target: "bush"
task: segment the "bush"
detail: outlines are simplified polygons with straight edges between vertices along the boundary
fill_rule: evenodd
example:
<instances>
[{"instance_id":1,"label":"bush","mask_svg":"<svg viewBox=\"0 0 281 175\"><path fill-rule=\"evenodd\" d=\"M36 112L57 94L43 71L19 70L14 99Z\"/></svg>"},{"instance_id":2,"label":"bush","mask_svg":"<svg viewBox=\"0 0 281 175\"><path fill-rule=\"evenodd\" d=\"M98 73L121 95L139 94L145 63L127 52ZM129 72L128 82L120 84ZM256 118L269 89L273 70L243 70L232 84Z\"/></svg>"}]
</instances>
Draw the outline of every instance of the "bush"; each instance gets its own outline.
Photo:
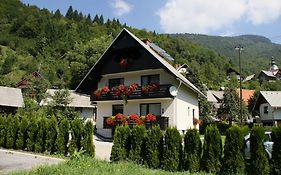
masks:
<instances>
[{"instance_id":1,"label":"bush","mask_svg":"<svg viewBox=\"0 0 281 175\"><path fill-rule=\"evenodd\" d=\"M43 117L42 115L42 117L38 122L38 131L37 138L35 146L35 151L38 152L45 152L46 148L46 144L47 132L48 127L47 124L48 121L47 120L44 115Z\"/></svg>"},{"instance_id":2,"label":"bush","mask_svg":"<svg viewBox=\"0 0 281 175\"><path fill-rule=\"evenodd\" d=\"M72 153L76 151L80 151L82 142L83 126L83 124L80 118L76 118L72 121L71 126L72 130L71 135L71 142L70 147L71 145L70 152Z\"/></svg>"},{"instance_id":3,"label":"bush","mask_svg":"<svg viewBox=\"0 0 281 175\"><path fill-rule=\"evenodd\" d=\"M85 153L92 157L96 156L95 155L95 147L93 141L93 124L89 121L88 121L85 126L83 133L83 142L82 140L83 147L85 151Z\"/></svg>"},{"instance_id":4,"label":"bush","mask_svg":"<svg viewBox=\"0 0 281 175\"><path fill-rule=\"evenodd\" d=\"M242 129L241 129L237 126L232 126L227 130L226 134L226 138L224 148L224 155L222 163L222 174L230 174L228 175L237 174L244 174L245 170L245 161L243 156L244 140Z\"/></svg>"},{"instance_id":5,"label":"bush","mask_svg":"<svg viewBox=\"0 0 281 175\"><path fill-rule=\"evenodd\" d=\"M145 138L145 146L144 161L145 165L146 165L151 168L159 168L160 164L160 159L161 147L163 140L163 136L159 126L153 126L152 129L148 130Z\"/></svg>"},{"instance_id":6,"label":"bush","mask_svg":"<svg viewBox=\"0 0 281 175\"><path fill-rule=\"evenodd\" d=\"M27 146L28 132L28 128L29 122L27 118L28 117L24 115L21 119L19 126L18 138L16 144L18 149L20 149L25 150Z\"/></svg>"},{"instance_id":7,"label":"bush","mask_svg":"<svg viewBox=\"0 0 281 175\"><path fill-rule=\"evenodd\" d=\"M57 145L58 151L60 154L64 154L66 157L68 153L68 150L69 136L70 126L69 121L65 118L63 119L62 120L59 125L59 129L57 141Z\"/></svg>"},{"instance_id":8,"label":"bush","mask_svg":"<svg viewBox=\"0 0 281 175\"><path fill-rule=\"evenodd\" d=\"M137 126L134 126L132 130L131 129L130 142L130 146L129 159L139 164L143 164L143 160L144 154L143 156L144 147L143 149L144 143L145 134L146 130L144 126L135 125Z\"/></svg>"},{"instance_id":9,"label":"bush","mask_svg":"<svg viewBox=\"0 0 281 175\"><path fill-rule=\"evenodd\" d=\"M199 136L198 130L194 129L189 129L185 135L184 140L184 150L183 154L184 158L184 163L183 168L191 172L196 172L200 170L200 162L202 151L202 144L200 138L200 134Z\"/></svg>"},{"instance_id":10,"label":"bush","mask_svg":"<svg viewBox=\"0 0 281 175\"><path fill-rule=\"evenodd\" d=\"M5 149L7 140L6 134L7 136L7 131L6 126L7 128L7 121L6 123L7 118L4 116L0 116L0 146L4 147Z\"/></svg>"},{"instance_id":11,"label":"bush","mask_svg":"<svg viewBox=\"0 0 281 175\"><path fill-rule=\"evenodd\" d=\"M16 149L16 144L17 136L19 128L19 119L17 115L15 117L11 115L9 115L7 119L7 123L6 121L7 127L7 136L6 134L7 139L6 146L7 148L11 148Z\"/></svg>"},{"instance_id":12,"label":"bush","mask_svg":"<svg viewBox=\"0 0 281 175\"><path fill-rule=\"evenodd\" d=\"M164 170L171 171L175 171L180 170L180 166L182 151L182 145L181 143L182 139L180 134L176 128L168 128L166 131L164 138L163 151L163 155L161 165Z\"/></svg>"},{"instance_id":13,"label":"bush","mask_svg":"<svg viewBox=\"0 0 281 175\"><path fill-rule=\"evenodd\" d=\"M253 175L260 174L266 175L269 174L269 163L268 158L265 151L263 143L264 142L265 134L265 130L261 127L254 127L252 130L250 138L250 148L251 158L250 165L249 174Z\"/></svg>"},{"instance_id":14,"label":"bush","mask_svg":"<svg viewBox=\"0 0 281 175\"><path fill-rule=\"evenodd\" d=\"M117 161L126 160L128 155L128 153L130 146L129 146L130 128L127 126L117 126L115 131L113 143L110 159L112 161Z\"/></svg>"},{"instance_id":15,"label":"bush","mask_svg":"<svg viewBox=\"0 0 281 175\"><path fill-rule=\"evenodd\" d=\"M28 134L27 145L27 149L30 151L34 151L35 149L35 144L37 139L38 129L38 123L35 117L33 115L30 119L30 122L29 122L27 134Z\"/></svg>"},{"instance_id":16,"label":"bush","mask_svg":"<svg viewBox=\"0 0 281 175\"><path fill-rule=\"evenodd\" d=\"M50 120L49 121L47 133L46 140L47 138L46 142L46 146L48 151L50 151L51 154L55 153L57 150L57 144L56 144L58 133L58 125L57 120L55 116L52 116Z\"/></svg>"},{"instance_id":17,"label":"bush","mask_svg":"<svg viewBox=\"0 0 281 175\"><path fill-rule=\"evenodd\" d=\"M217 123L216 124L216 125L221 135L225 135L227 130L230 126L229 123L219 122Z\"/></svg>"},{"instance_id":18,"label":"bush","mask_svg":"<svg viewBox=\"0 0 281 175\"><path fill-rule=\"evenodd\" d=\"M278 127L273 129L272 132L272 141L274 142L273 147L272 153L272 157L271 161L272 161L271 171L272 173L270 174L276 174L280 175L281 173L281 128L280 126Z\"/></svg>"},{"instance_id":19,"label":"bush","mask_svg":"<svg viewBox=\"0 0 281 175\"><path fill-rule=\"evenodd\" d=\"M205 136L204 136L203 155L201 161L201 169L207 172L211 172L215 173L220 171L221 166L222 146L222 142L220 133L216 126L212 125L209 125L206 129Z\"/></svg>"}]
</instances>

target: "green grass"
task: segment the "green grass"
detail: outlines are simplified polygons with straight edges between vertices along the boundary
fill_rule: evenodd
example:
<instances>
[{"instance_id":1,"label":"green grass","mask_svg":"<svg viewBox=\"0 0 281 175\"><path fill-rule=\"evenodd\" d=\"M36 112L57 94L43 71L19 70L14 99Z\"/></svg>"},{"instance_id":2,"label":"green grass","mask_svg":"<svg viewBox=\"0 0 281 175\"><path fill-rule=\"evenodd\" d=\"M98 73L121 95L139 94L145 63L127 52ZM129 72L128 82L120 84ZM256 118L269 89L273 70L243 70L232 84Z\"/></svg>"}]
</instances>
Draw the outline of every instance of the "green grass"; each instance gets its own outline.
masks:
<instances>
[{"instance_id":1,"label":"green grass","mask_svg":"<svg viewBox=\"0 0 281 175\"><path fill-rule=\"evenodd\" d=\"M128 162L111 163L103 161L99 161L92 158L86 157L82 157L84 158L70 160L66 162L57 165L47 166L43 166L33 170L29 171L25 171L14 173L12 175L73 175L79 174L88 175L133 175L188 175L203 175L207 173L198 173L178 172L174 173L162 171L163 170L158 170L148 169L142 166L136 165L132 163Z\"/></svg>"}]
</instances>

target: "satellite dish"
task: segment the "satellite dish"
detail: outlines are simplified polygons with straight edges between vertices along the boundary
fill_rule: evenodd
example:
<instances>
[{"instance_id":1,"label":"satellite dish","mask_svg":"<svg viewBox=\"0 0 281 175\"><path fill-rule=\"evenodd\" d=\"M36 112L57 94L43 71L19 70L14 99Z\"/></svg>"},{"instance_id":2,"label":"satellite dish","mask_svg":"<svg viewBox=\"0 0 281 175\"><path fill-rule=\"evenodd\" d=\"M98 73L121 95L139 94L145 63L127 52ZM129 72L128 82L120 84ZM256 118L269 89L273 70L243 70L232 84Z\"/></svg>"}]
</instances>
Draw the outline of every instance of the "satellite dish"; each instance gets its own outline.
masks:
<instances>
[{"instance_id":1,"label":"satellite dish","mask_svg":"<svg viewBox=\"0 0 281 175\"><path fill-rule=\"evenodd\" d=\"M185 68L180 68L178 71L178 72L183 74L186 73L187 73L187 69Z\"/></svg>"},{"instance_id":2,"label":"satellite dish","mask_svg":"<svg viewBox=\"0 0 281 175\"><path fill-rule=\"evenodd\" d=\"M173 97L177 96L178 91L176 87L172 86L169 88L169 92Z\"/></svg>"}]
</instances>

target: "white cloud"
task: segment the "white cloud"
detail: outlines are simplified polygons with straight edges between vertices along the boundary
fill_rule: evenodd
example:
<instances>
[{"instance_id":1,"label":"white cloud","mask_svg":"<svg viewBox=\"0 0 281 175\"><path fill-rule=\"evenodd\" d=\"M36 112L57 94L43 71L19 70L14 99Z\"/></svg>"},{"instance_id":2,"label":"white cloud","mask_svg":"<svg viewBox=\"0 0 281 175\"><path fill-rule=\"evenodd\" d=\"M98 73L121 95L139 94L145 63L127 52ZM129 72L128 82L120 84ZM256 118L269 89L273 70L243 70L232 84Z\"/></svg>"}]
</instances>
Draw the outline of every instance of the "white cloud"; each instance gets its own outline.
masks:
<instances>
[{"instance_id":1,"label":"white cloud","mask_svg":"<svg viewBox=\"0 0 281 175\"><path fill-rule=\"evenodd\" d=\"M114 0L114 1L111 5L114 10L114 14L118 16L123 16L121 15L128 14L132 9L133 7L134 6L128 3L123 0Z\"/></svg>"},{"instance_id":2,"label":"white cloud","mask_svg":"<svg viewBox=\"0 0 281 175\"><path fill-rule=\"evenodd\" d=\"M231 28L232 24L240 20L247 20L253 24L260 24L275 20L281 15L281 1L279 0L212 0L167 0L165 6L160 9L157 13L160 18L160 24L165 32L174 33L204 33L208 34L212 31L218 30L224 28Z\"/></svg>"}]
</instances>

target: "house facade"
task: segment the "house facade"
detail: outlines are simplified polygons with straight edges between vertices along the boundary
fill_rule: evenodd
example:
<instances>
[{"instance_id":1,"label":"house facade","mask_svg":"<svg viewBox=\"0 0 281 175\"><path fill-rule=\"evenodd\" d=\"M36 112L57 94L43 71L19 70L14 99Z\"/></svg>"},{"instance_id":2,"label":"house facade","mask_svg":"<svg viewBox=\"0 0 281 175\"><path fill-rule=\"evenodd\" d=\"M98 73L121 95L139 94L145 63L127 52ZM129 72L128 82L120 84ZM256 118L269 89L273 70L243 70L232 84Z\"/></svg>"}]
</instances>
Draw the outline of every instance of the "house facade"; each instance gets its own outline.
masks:
<instances>
[{"instance_id":1,"label":"house facade","mask_svg":"<svg viewBox=\"0 0 281 175\"><path fill-rule=\"evenodd\" d=\"M184 131L191 128L198 127L198 125L194 125L194 120L199 119L198 96L205 95L201 92L169 63L172 59L165 51L147 40L142 41L124 28L78 86L75 91L81 93L91 94L91 101L97 105L97 114L96 125L97 133L105 137L111 137L111 129L106 123L107 118L120 113L127 115L136 113L142 117L150 113L154 114L157 118L157 122L166 122L170 126L174 126L180 131ZM138 85L132 92L123 96L112 89L122 86L129 88L133 85ZM97 95L97 90L102 90L105 86L108 89L106 93L101 93Z\"/></svg>"}]
</instances>

